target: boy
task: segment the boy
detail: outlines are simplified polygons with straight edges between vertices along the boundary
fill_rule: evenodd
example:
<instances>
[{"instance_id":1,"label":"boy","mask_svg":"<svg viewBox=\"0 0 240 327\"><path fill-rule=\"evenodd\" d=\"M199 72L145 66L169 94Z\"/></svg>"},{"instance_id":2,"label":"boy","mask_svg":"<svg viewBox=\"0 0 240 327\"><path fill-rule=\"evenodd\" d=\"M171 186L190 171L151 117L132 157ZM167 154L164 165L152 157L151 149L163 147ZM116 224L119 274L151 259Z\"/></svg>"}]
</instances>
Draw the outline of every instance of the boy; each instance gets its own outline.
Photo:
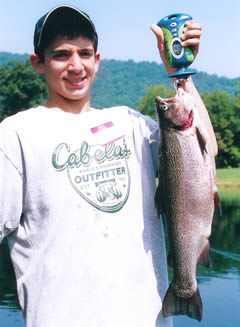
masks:
<instances>
[{"instance_id":1,"label":"boy","mask_svg":"<svg viewBox=\"0 0 240 327\"><path fill-rule=\"evenodd\" d=\"M34 37L35 52L30 58L33 68L39 73L45 75L49 93L49 100L42 106L24 111L6 119L0 126L0 168L1 172L0 193L0 225L1 239L7 235L18 286L18 294L27 327L77 327L81 326L92 327L129 326L150 327L171 326L173 321L161 317L161 304L168 284L167 269L162 222L156 216L154 206L155 178L157 169L159 133L156 122L126 107L97 110L90 107L90 89L100 63L100 55L97 51L97 35L94 25L88 16L79 10L69 6L59 6L41 18L36 25ZM196 22L188 22L185 33L186 43L198 47L201 27ZM215 139L207 113L191 81L185 87L194 94L215 148ZM152 28L157 37L160 53L167 69L161 30L154 24Z\"/></svg>"}]
</instances>

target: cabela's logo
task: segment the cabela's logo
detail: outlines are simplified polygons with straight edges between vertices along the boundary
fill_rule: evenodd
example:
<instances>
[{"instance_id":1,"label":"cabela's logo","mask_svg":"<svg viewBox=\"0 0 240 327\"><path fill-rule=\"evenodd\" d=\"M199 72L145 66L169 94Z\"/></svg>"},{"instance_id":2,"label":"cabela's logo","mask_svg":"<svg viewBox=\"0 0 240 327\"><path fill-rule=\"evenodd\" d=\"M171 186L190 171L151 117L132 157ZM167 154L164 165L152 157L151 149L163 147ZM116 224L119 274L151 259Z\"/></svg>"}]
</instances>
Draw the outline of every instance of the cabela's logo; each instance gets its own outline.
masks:
<instances>
[{"instance_id":1,"label":"cabela's logo","mask_svg":"<svg viewBox=\"0 0 240 327\"><path fill-rule=\"evenodd\" d=\"M52 164L57 171L62 171L66 170L71 184L76 191L87 201L96 208L105 212L115 212L121 209L126 202L129 194L130 184L130 178L127 160L130 155L130 151L126 146L124 138L120 138L114 142L103 145L90 145L85 141L83 141L78 149L72 151L69 145L65 143L59 144L55 149L52 156Z\"/></svg>"}]
</instances>

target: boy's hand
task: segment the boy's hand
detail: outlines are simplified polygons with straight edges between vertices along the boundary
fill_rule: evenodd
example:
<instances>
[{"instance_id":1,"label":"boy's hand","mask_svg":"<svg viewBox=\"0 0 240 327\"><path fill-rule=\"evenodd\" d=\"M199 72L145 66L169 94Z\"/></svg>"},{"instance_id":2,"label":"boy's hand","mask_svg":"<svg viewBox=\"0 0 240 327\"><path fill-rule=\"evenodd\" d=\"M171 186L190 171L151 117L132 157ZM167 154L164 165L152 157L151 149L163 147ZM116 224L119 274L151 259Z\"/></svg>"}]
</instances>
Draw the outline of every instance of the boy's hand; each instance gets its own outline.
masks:
<instances>
[{"instance_id":1,"label":"boy's hand","mask_svg":"<svg viewBox=\"0 0 240 327\"><path fill-rule=\"evenodd\" d=\"M193 52L195 59L197 55L199 48L201 34L202 28L201 24L198 23L192 20L190 20L185 22L184 31L182 38L183 44L182 42L183 47L189 46L193 47ZM168 66L167 61L165 48L164 41L164 36L161 28L156 24L152 24L151 29L154 33L157 38L159 53L168 74L170 74L176 71L176 69Z\"/></svg>"}]
</instances>

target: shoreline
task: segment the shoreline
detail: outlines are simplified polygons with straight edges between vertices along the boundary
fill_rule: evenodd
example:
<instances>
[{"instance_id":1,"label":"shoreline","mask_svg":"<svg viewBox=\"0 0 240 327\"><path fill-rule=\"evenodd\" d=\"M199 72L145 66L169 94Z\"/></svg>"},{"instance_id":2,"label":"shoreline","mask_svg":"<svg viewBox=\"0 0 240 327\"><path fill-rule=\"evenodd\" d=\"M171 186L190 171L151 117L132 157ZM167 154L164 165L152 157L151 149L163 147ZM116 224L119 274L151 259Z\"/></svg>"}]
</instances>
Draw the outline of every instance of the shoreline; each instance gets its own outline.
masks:
<instances>
[{"instance_id":1,"label":"shoreline","mask_svg":"<svg viewBox=\"0 0 240 327\"><path fill-rule=\"evenodd\" d=\"M228 188L240 189L240 168L220 168L222 169L217 169L216 173L217 177L217 185L219 189L230 189Z\"/></svg>"}]
</instances>

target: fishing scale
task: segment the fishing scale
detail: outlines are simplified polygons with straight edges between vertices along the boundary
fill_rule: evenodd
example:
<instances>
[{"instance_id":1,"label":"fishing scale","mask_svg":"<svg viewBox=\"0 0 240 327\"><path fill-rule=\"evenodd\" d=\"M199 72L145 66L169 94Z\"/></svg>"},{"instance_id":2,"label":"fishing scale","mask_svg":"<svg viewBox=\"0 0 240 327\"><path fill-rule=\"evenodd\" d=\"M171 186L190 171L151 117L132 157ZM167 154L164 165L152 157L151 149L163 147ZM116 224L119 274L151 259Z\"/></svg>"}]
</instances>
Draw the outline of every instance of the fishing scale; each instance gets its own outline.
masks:
<instances>
[{"instance_id":1,"label":"fishing scale","mask_svg":"<svg viewBox=\"0 0 240 327\"><path fill-rule=\"evenodd\" d=\"M192 18L189 14L177 13L176 14L172 14L165 17L160 20L157 24L162 29L164 36L164 41L166 50L167 60L168 65L173 68L177 68L177 71L174 73L167 76L170 78L175 77L179 80L180 79L187 79L189 75L191 75L196 72L187 68L194 60L194 56L191 47L182 47L182 42L181 37L183 33L184 25L187 20L191 20Z\"/></svg>"}]
</instances>

